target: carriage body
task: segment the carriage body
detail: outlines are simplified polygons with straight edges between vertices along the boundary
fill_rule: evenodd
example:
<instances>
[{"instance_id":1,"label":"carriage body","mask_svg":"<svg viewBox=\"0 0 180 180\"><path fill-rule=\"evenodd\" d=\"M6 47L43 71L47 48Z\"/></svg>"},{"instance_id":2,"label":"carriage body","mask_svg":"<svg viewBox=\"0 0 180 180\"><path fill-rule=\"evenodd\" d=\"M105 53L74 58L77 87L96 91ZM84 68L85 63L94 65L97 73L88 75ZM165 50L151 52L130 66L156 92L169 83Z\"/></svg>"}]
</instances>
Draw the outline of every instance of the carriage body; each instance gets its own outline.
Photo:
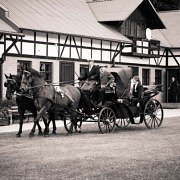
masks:
<instances>
[{"instance_id":1,"label":"carriage body","mask_svg":"<svg viewBox=\"0 0 180 180\"><path fill-rule=\"evenodd\" d=\"M92 120L98 122L99 128L102 133L108 133L114 131L115 127L119 127L121 128L126 127L130 124L139 124L144 122L148 129L158 128L162 124L163 118L163 110L162 106L160 102L154 98L159 92L158 90L158 86L154 86L153 88L144 90L142 94L142 102L140 107L137 107L136 99L131 97L130 90L132 74L132 68L117 68L108 68L107 71L111 72L115 79L115 86L113 90L109 90L105 92L105 98L103 106L101 107L96 106L97 104L93 102L90 95L90 91L86 90L85 93L88 98L91 105L91 109L89 113L91 117L95 114L97 118ZM88 119L87 115L84 121ZM138 118L138 122L136 121ZM80 119L83 120L83 118Z\"/></svg>"}]
</instances>

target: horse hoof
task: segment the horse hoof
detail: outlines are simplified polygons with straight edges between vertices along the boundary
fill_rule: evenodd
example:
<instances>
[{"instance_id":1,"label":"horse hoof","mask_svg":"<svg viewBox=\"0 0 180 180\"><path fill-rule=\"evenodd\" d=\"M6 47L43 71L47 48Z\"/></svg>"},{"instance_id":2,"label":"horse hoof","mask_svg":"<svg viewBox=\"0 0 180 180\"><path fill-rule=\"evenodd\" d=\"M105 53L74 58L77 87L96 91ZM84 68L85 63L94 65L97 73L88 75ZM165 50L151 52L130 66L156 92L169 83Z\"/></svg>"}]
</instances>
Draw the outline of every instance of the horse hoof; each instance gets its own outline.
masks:
<instances>
[{"instance_id":1,"label":"horse hoof","mask_svg":"<svg viewBox=\"0 0 180 180\"><path fill-rule=\"evenodd\" d=\"M71 133L67 133L68 136L71 136L73 134Z\"/></svg>"},{"instance_id":2,"label":"horse hoof","mask_svg":"<svg viewBox=\"0 0 180 180\"><path fill-rule=\"evenodd\" d=\"M39 132L38 135L41 136L43 135L43 132Z\"/></svg>"},{"instance_id":3,"label":"horse hoof","mask_svg":"<svg viewBox=\"0 0 180 180\"><path fill-rule=\"evenodd\" d=\"M54 131L52 131L52 134L54 135L58 134Z\"/></svg>"},{"instance_id":4,"label":"horse hoof","mask_svg":"<svg viewBox=\"0 0 180 180\"><path fill-rule=\"evenodd\" d=\"M17 139L18 137L22 137L21 136L20 134L16 134Z\"/></svg>"},{"instance_id":5,"label":"horse hoof","mask_svg":"<svg viewBox=\"0 0 180 180\"><path fill-rule=\"evenodd\" d=\"M33 133L29 133L29 137L34 137L34 134Z\"/></svg>"}]
</instances>

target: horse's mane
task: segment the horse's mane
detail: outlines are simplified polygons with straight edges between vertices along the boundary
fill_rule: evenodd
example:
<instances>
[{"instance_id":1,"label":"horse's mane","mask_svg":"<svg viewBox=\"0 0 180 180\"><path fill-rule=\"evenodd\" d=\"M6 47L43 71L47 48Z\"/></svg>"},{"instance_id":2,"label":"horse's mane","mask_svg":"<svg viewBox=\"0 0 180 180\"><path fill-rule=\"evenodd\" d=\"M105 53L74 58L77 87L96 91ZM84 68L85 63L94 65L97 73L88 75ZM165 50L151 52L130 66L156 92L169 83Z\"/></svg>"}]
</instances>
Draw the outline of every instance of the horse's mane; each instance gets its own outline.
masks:
<instances>
[{"instance_id":1,"label":"horse's mane","mask_svg":"<svg viewBox=\"0 0 180 180\"><path fill-rule=\"evenodd\" d=\"M29 71L31 74L40 78L42 78L44 77L40 74L41 73L36 70L32 68L29 68Z\"/></svg>"}]
</instances>

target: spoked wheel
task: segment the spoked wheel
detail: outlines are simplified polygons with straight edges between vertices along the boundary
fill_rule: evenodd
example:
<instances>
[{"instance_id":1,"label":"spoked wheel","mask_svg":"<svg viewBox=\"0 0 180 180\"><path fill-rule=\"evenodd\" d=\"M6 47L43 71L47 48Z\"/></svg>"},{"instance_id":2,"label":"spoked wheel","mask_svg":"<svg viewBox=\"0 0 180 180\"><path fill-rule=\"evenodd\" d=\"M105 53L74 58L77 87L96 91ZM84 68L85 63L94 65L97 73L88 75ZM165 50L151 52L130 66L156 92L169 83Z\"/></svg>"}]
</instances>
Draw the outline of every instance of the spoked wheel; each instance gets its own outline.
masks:
<instances>
[{"instance_id":1,"label":"spoked wheel","mask_svg":"<svg viewBox=\"0 0 180 180\"><path fill-rule=\"evenodd\" d=\"M130 118L119 118L121 119L117 119L116 122L116 126L119 128L123 128L127 127L130 123Z\"/></svg>"},{"instance_id":2,"label":"spoked wheel","mask_svg":"<svg viewBox=\"0 0 180 180\"><path fill-rule=\"evenodd\" d=\"M162 106L160 102L154 99L152 99L148 101L145 106L144 113L144 119L145 125L146 125L148 129L154 129L160 127L162 123L163 119L163 110Z\"/></svg>"},{"instance_id":3,"label":"spoked wheel","mask_svg":"<svg viewBox=\"0 0 180 180\"><path fill-rule=\"evenodd\" d=\"M100 129L101 133L105 134L103 133L110 133L114 131L116 122L116 116L114 112L111 108L107 107L105 107L100 111L98 121L99 131Z\"/></svg>"},{"instance_id":4,"label":"spoked wheel","mask_svg":"<svg viewBox=\"0 0 180 180\"><path fill-rule=\"evenodd\" d=\"M65 128L68 133L72 133L75 132L75 129L72 123L70 116L65 116L63 117L64 125ZM77 128L79 128L80 130L82 123L82 122L81 118L80 118L77 123Z\"/></svg>"}]
</instances>

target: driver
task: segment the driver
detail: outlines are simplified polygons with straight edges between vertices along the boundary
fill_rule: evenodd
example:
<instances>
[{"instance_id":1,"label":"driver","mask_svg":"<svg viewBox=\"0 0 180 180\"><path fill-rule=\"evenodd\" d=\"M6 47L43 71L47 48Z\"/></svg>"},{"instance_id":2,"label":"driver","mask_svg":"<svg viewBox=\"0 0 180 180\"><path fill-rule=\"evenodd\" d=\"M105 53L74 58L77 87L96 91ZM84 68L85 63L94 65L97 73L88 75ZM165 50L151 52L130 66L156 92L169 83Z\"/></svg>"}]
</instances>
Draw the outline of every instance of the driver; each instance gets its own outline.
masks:
<instances>
[{"instance_id":1,"label":"driver","mask_svg":"<svg viewBox=\"0 0 180 180\"><path fill-rule=\"evenodd\" d=\"M82 86L81 87L82 90L89 90L91 95L92 100L95 101L97 100L98 91L99 81L99 65L94 65L94 60L92 59L87 60L89 61L89 69L85 71L85 73L77 79L81 81L84 80L84 82Z\"/></svg>"}]
</instances>

